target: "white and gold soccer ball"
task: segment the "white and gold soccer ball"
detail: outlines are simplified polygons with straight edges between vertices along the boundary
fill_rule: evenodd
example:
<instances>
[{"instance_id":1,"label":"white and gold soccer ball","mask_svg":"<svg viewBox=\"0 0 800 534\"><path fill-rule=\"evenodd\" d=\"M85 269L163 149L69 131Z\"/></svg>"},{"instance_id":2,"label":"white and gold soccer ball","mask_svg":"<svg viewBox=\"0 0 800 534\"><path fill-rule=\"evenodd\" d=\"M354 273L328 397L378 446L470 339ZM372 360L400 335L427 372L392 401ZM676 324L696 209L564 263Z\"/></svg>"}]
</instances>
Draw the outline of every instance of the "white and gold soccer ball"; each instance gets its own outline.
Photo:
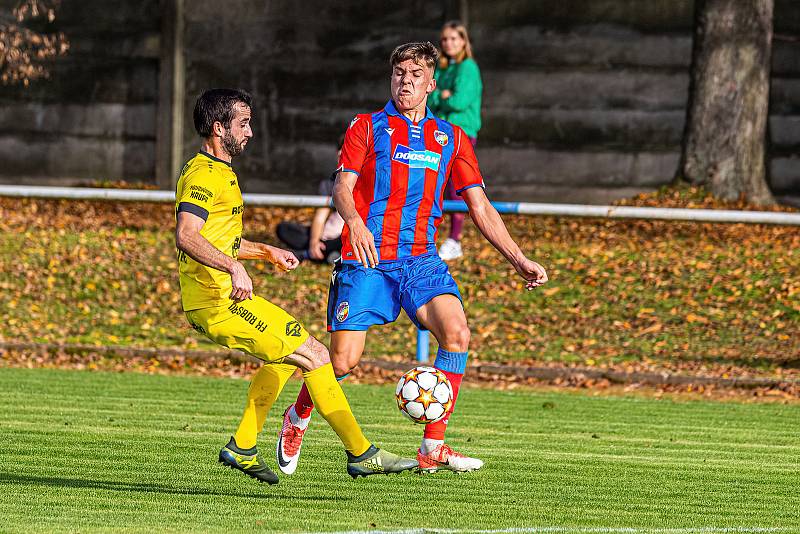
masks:
<instances>
[{"instance_id":1,"label":"white and gold soccer ball","mask_svg":"<svg viewBox=\"0 0 800 534\"><path fill-rule=\"evenodd\" d=\"M395 393L398 406L402 413L416 423L425 424L438 421L445 417L453 402L453 394L452 387L447 377L440 370L426 366L418 366L404 373L398 382Z\"/></svg>"}]
</instances>

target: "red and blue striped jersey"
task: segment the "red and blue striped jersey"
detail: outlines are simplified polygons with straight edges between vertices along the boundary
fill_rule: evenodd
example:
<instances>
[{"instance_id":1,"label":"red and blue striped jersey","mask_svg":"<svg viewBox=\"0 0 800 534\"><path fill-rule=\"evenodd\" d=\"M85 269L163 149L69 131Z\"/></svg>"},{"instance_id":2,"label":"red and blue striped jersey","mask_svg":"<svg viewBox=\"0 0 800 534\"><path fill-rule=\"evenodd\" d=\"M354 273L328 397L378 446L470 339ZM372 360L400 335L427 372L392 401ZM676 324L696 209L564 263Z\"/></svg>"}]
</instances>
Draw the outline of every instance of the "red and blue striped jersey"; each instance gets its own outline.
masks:
<instances>
[{"instance_id":1,"label":"red and blue striped jersey","mask_svg":"<svg viewBox=\"0 0 800 534\"><path fill-rule=\"evenodd\" d=\"M472 145L467 136L459 127L436 117L428 109L426 116L416 124L398 112L391 100L382 110L371 114L359 114L352 121L345 135L338 170L357 173L358 177L353 192L356 209L375 239L380 261L390 261L434 252L438 226L443 218L443 197L447 180L453 179L457 193L472 187L485 187ZM349 238L349 229L346 225L342 234L342 261L355 261Z\"/></svg>"}]
</instances>

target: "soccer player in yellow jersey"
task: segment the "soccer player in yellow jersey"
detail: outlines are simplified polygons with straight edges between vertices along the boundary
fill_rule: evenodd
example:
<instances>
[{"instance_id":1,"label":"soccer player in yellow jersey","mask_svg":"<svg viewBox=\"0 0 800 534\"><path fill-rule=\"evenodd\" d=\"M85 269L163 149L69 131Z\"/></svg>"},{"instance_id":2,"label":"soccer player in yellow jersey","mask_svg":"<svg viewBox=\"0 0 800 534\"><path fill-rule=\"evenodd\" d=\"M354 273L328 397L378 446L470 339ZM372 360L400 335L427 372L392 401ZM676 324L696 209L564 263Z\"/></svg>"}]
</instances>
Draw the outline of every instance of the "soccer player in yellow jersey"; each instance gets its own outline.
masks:
<instances>
[{"instance_id":1,"label":"soccer player in yellow jersey","mask_svg":"<svg viewBox=\"0 0 800 534\"><path fill-rule=\"evenodd\" d=\"M298 266L298 260L290 251L242 239L243 201L237 177L230 165L232 158L240 154L253 134L250 122L252 106L250 96L241 90L211 89L201 94L194 109L194 126L203 140L200 152L184 166L177 185L176 202L176 243L178 250L182 305L188 320L194 328L218 344L254 355L265 362L252 379L243 416L236 432L220 451L219 461L260 481L275 484L278 479L259 453L256 444L267 414L288 379L298 367L318 409L343 442L348 456L347 471L353 477L404 471L418 466L415 460L403 458L373 446L363 434L334 375L327 348L313 337L286 311L253 293L253 283L239 259L264 259L286 272Z\"/></svg>"}]
</instances>

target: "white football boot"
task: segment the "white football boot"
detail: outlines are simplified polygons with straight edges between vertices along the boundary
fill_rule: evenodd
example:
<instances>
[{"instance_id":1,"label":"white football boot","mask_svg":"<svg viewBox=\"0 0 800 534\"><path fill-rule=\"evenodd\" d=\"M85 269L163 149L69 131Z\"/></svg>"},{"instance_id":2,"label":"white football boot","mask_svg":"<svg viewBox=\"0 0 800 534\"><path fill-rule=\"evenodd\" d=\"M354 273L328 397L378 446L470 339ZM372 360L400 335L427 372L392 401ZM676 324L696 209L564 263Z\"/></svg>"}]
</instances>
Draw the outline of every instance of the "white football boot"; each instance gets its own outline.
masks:
<instances>
[{"instance_id":1,"label":"white football boot","mask_svg":"<svg viewBox=\"0 0 800 534\"><path fill-rule=\"evenodd\" d=\"M441 444L428 454L424 454L421 449L418 450L417 457L420 473L432 473L442 470L448 470L458 473L471 472L479 469L485 464L482 460L465 456L452 450L448 445Z\"/></svg>"},{"instance_id":2,"label":"white football boot","mask_svg":"<svg viewBox=\"0 0 800 534\"><path fill-rule=\"evenodd\" d=\"M283 424L281 429L278 434L276 453L279 469L285 474L290 475L294 473L298 465L303 438L306 428L302 428L292 422L290 412L293 412L294 404L288 407L284 413Z\"/></svg>"}]
</instances>

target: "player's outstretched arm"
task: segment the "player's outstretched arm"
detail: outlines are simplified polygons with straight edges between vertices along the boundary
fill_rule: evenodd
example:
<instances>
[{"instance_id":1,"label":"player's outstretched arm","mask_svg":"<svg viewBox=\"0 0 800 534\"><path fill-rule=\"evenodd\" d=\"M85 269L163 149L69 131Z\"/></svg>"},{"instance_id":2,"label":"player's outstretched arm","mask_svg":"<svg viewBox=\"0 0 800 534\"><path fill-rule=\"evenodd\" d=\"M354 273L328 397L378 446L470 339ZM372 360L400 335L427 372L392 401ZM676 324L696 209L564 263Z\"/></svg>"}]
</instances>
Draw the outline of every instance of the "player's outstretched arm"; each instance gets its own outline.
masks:
<instances>
[{"instance_id":1,"label":"player's outstretched arm","mask_svg":"<svg viewBox=\"0 0 800 534\"><path fill-rule=\"evenodd\" d=\"M240 250L238 255L239 259L263 259L268 261L283 271L287 271L295 269L299 264L297 257L290 251L262 243L252 242L241 238Z\"/></svg>"},{"instance_id":2,"label":"player's outstretched arm","mask_svg":"<svg viewBox=\"0 0 800 534\"><path fill-rule=\"evenodd\" d=\"M333 197L335 206L349 228L349 239L356 260L360 262L366 267L375 267L378 263L378 255L374 241L374 237L364 223L356 208L353 192L358 176L355 172L341 171L338 175L333 190Z\"/></svg>"},{"instance_id":3,"label":"player's outstretched arm","mask_svg":"<svg viewBox=\"0 0 800 534\"><path fill-rule=\"evenodd\" d=\"M219 250L199 233L206 221L198 216L188 212L179 212L177 217L176 234L176 247L198 262L212 268L229 273L232 281L232 290L230 298L237 302L251 298L253 288L252 281L241 263Z\"/></svg>"},{"instance_id":4,"label":"player's outstretched arm","mask_svg":"<svg viewBox=\"0 0 800 534\"><path fill-rule=\"evenodd\" d=\"M472 220L486 238L509 262L526 281L526 287L530 290L547 282L548 278L544 268L539 264L527 258L516 243L511 237L502 219L487 197L482 187L473 187L462 191L461 195L467 204Z\"/></svg>"}]
</instances>

